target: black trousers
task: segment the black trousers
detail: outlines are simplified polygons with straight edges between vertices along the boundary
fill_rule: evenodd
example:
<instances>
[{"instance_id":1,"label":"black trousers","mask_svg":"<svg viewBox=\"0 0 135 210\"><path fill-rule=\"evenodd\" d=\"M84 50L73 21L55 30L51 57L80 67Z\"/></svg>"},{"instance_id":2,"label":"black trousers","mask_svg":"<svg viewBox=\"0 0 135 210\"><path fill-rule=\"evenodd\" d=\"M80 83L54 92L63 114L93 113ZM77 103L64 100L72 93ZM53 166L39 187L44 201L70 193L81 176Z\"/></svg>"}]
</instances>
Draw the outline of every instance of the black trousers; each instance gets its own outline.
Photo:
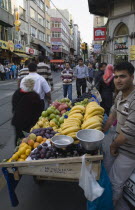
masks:
<instances>
[{"instance_id":1,"label":"black trousers","mask_svg":"<svg viewBox=\"0 0 135 210\"><path fill-rule=\"evenodd\" d=\"M86 92L86 85L87 87L86 83L86 79L84 78L82 79L77 79L76 82L77 95L78 99L82 94Z\"/></svg>"}]
</instances>

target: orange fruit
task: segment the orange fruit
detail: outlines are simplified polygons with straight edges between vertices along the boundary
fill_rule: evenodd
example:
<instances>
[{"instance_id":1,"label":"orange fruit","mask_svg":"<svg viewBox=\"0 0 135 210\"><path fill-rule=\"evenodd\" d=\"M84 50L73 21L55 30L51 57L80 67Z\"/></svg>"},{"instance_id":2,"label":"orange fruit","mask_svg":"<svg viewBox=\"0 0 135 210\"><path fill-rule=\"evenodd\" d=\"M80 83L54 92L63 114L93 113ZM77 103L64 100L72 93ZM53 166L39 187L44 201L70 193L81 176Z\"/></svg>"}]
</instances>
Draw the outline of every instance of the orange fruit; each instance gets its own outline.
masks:
<instances>
[{"instance_id":1,"label":"orange fruit","mask_svg":"<svg viewBox=\"0 0 135 210\"><path fill-rule=\"evenodd\" d=\"M30 139L29 141L28 139L28 145L32 146L32 148L34 144L34 140Z\"/></svg>"},{"instance_id":2,"label":"orange fruit","mask_svg":"<svg viewBox=\"0 0 135 210\"><path fill-rule=\"evenodd\" d=\"M29 150L28 148L25 153L28 157L31 152L30 148Z\"/></svg>"},{"instance_id":3,"label":"orange fruit","mask_svg":"<svg viewBox=\"0 0 135 210\"><path fill-rule=\"evenodd\" d=\"M47 138L43 138L43 141L46 142Z\"/></svg>"},{"instance_id":4,"label":"orange fruit","mask_svg":"<svg viewBox=\"0 0 135 210\"><path fill-rule=\"evenodd\" d=\"M40 143L43 141L43 140L42 136L37 136L36 141Z\"/></svg>"},{"instance_id":5,"label":"orange fruit","mask_svg":"<svg viewBox=\"0 0 135 210\"><path fill-rule=\"evenodd\" d=\"M34 148L37 148L39 145L39 143L37 142L34 143Z\"/></svg>"}]
</instances>

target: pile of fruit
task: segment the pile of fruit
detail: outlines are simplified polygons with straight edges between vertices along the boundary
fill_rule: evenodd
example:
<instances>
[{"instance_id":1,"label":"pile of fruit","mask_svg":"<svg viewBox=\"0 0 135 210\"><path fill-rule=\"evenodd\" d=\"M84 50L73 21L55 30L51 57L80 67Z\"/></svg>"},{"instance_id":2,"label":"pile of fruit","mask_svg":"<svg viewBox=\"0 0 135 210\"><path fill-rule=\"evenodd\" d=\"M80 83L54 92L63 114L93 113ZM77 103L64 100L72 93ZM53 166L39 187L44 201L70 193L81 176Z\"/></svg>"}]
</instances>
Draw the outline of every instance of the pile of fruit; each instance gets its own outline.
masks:
<instances>
[{"instance_id":1,"label":"pile of fruit","mask_svg":"<svg viewBox=\"0 0 135 210\"><path fill-rule=\"evenodd\" d=\"M53 137L56 133L53 129L52 127L47 127L49 128L41 128L33 130L32 133L36 135L36 136L40 136L44 138L49 139Z\"/></svg>"},{"instance_id":2,"label":"pile of fruit","mask_svg":"<svg viewBox=\"0 0 135 210\"><path fill-rule=\"evenodd\" d=\"M85 112L85 107L81 105L77 105L73 107L70 111L67 119L64 119L64 123L61 126L60 134L69 136L75 139L76 137L76 132L78 132L81 128L81 126L83 119L84 116L83 116Z\"/></svg>"},{"instance_id":3,"label":"pile of fruit","mask_svg":"<svg viewBox=\"0 0 135 210\"><path fill-rule=\"evenodd\" d=\"M66 115L68 116L69 111L71 107L71 103L69 99L64 98L64 99L59 100L61 101L56 101L52 103L52 104L47 110L42 112L41 117L40 116L39 120L33 128L31 128L31 131L35 130L33 129L45 128L52 127L55 131L59 131L57 130L64 121L64 116Z\"/></svg>"},{"instance_id":4,"label":"pile of fruit","mask_svg":"<svg viewBox=\"0 0 135 210\"><path fill-rule=\"evenodd\" d=\"M85 107L88 105L89 101L89 99L87 98L83 99L85 100L77 99L73 100L72 103L73 107L75 105L81 105Z\"/></svg>"},{"instance_id":5,"label":"pile of fruit","mask_svg":"<svg viewBox=\"0 0 135 210\"><path fill-rule=\"evenodd\" d=\"M70 157L75 157L80 156L86 153L86 151L80 146L82 145L72 145L66 148L65 150L57 148L53 146L48 146L48 144L47 143L43 143L43 144L39 146L34 150L31 152L30 156L32 160L45 159L63 158Z\"/></svg>"},{"instance_id":6,"label":"pile of fruit","mask_svg":"<svg viewBox=\"0 0 135 210\"><path fill-rule=\"evenodd\" d=\"M83 129L93 129L102 130L102 126L104 111L104 109L95 102L91 102L87 105L84 117L83 123L81 127Z\"/></svg>"},{"instance_id":7,"label":"pile of fruit","mask_svg":"<svg viewBox=\"0 0 135 210\"><path fill-rule=\"evenodd\" d=\"M16 147L15 152L12 157L8 160L8 162L17 161L25 161L26 159L30 154L32 150L36 148L41 144L45 143L46 142L50 140L46 138L42 138L44 137L38 135L37 137L34 133L32 133L26 138L22 139L21 143L20 145ZM53 137L55 134L54 132Z\"/></svg>"}]
</instances>

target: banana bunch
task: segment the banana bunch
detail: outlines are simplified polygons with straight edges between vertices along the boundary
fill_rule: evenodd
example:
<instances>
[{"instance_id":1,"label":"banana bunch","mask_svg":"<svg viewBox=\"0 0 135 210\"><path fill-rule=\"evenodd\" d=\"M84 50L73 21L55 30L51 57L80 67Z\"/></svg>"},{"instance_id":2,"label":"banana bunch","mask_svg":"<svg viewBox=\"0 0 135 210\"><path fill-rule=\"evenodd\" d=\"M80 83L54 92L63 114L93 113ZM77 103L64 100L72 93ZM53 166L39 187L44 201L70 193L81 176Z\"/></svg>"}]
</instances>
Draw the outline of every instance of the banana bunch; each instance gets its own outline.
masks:
<instances>
[{"instance_id":1,"label":"banana bunch","mask_svg":"<svg viewBox=\"0 0 135 210\"><path fill-rule=\"evenodd\" d=\"M91 102L87 105L84 117L84 119L83 123L81 127L83 129L93 129L102 130L102 126L104 111L105 110L96 103L97 102Z\"/></svg>"}]
</instances>

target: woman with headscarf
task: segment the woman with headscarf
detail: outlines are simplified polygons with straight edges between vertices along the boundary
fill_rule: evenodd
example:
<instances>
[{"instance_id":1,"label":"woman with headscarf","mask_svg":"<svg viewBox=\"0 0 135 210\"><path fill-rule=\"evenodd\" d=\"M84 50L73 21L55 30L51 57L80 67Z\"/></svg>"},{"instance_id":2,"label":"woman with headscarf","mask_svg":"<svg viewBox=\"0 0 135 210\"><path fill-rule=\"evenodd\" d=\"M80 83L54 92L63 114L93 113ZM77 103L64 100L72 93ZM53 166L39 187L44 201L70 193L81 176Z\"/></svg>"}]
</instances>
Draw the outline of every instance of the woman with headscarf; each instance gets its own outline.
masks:
<instances>
[{"instance_id":1,"label":"woman with headscarf","mask_svg":"<svg viewBox=\"0 0 135 210\"><path fill-rule=\"evenodd\" d=\"M40 117L42 111L42 105L40 97L37 93L33 91L34 86L35 82L32 78L26 79L28 78L24 79L22 85L20 86L22 87L15 91L14 95L13 93L12 102L12 109L13 113L12 124L15 128L16 136L15 141L15 145L17 144L17 140L24 137L23 131L27 132L31 131L30 130L38 120L39 116Z\"/></svg>"},{"instance_id":2,"label":"woman with headscarf","mask_svg":"<svg viewBox=\"0 0 135 210\"><path fill-rule=\"evenodd\" d=\"M109 64L108 64L105 70L104 74L101 78L100 80L97 88L99 92L101 95L102 101L100 105L105 109L105 113L109 116L110 110L112 106L113 102L113 95L114 89L115 89L113 80L114 76L113 71L114 73L114 69L113 65Z\"/></svg>"}]
</instances>

